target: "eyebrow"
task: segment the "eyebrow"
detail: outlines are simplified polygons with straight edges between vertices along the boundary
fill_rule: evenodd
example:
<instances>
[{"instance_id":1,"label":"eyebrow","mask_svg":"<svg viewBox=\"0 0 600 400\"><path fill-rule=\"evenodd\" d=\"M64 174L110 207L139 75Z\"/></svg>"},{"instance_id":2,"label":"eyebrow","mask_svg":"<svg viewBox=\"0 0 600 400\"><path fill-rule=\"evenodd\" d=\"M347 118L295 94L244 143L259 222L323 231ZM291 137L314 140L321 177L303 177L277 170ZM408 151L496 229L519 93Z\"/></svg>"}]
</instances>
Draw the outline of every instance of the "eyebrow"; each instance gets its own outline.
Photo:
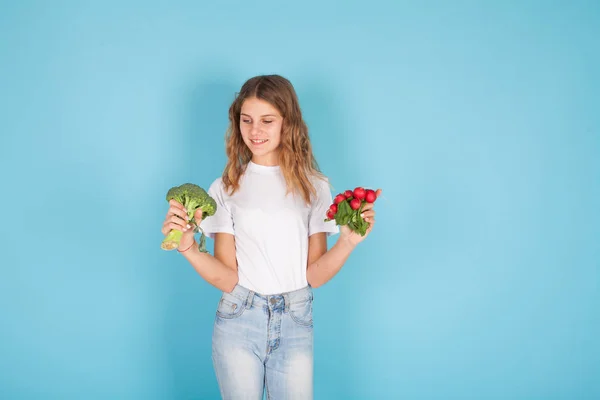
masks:
<instances>
[{"instance_id":1,"label":"eyebrow","mask_svg":"<svg viewBox=\"0 0 600 400\"><path fill-rule=\"evenodd\" d=\"M277 117L277 115L273 114L264 114L266 115L262 115L261 117L265 117L269 116L273 117ZM243 113L239 113L242 115L249 117L251 117L250 115Z\"/></svg>"}]
</instances>

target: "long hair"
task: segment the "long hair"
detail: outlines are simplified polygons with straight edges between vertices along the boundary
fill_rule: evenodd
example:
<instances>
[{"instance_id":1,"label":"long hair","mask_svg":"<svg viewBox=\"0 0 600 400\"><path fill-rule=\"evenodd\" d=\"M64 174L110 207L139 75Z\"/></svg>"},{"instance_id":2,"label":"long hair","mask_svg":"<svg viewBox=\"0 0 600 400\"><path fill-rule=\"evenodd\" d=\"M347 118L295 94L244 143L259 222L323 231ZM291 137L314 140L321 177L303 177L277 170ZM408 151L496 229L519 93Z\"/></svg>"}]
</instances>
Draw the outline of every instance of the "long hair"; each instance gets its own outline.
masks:
<instances>
[{"instance_id":1,"label":"long hair","mask_svg":"<svg viewBox=\"0 0 600 400\"><path fill-rule=\"evenodd\" d=\"M229 126L226 133L226 152L228 159L222 178L226 190L232 194L239 189L240 179L252 157L252 153L243 140L240 128L240 115L242 105L246 99L254 97L267 102L278 110L283 118L279 151L279 164L286 183L288 192L295 192L300 194L308 205L311 201L311 195L316 194L316 189L311 181L311 177L324 178L313 154L307 126L303 119L297 95L290 81L280 75L259 75L251 78L244 83L239 93L229 108Z\"/></svg>"}]
</instances>

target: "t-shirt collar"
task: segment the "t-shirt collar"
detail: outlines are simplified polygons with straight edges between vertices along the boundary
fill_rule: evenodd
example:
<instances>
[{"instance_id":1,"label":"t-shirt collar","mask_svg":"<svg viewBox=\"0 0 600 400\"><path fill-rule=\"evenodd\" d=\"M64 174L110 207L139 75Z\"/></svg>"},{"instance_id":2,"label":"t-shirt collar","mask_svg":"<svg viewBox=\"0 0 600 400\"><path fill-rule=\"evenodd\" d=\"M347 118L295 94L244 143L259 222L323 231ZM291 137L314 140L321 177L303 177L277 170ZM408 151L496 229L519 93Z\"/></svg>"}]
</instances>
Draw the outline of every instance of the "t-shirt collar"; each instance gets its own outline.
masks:
<instances>
[{"instance_id":1,"label":"t-shirt collar","mask_svg":"<svg viewBox=\"0 0 600 400\"><path fill-rule=\"evenodd\" d=\"M252 161L248 162L247 170L261 174L275 174L279 172L280 171L280 167L279 165L273 166L268 166L257 164Z\"/></svg>"}]
</instances>

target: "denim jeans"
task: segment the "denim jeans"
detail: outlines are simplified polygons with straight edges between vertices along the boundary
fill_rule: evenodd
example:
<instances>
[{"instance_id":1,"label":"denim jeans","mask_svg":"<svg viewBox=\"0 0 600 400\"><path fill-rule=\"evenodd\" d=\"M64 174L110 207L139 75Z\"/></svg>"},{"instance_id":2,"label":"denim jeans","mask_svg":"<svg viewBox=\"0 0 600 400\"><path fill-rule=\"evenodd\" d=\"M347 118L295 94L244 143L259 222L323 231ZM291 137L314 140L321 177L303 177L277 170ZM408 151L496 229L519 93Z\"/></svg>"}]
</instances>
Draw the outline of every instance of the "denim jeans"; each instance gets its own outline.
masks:
<instances>
[{"instance_id":1,"label":"denim jeans","mask_svg":"<svg viewBox=\"0 0 600 400\"><path fill-rule=\"evenodd\" d=\"M312 311L313 293L310 286L295 291L274 295L259 295L237 284L231 293L224 292L217 307L212 340L212 358L222 398L226 400L262 400L265 390L267 398L273 400L294 399L309 400L313 398L313 328Z\"/></svg>"}]
</instances>

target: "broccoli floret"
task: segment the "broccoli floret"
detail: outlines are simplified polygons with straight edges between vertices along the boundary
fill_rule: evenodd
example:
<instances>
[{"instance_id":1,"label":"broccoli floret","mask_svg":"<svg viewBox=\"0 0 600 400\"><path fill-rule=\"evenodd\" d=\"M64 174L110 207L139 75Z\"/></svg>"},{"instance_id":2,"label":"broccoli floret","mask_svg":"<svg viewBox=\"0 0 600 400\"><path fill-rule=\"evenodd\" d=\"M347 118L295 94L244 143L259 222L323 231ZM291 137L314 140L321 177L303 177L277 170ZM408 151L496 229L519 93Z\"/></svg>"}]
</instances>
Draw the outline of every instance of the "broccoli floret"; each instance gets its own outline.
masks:
<instances>
[{"instance_id":1,"label":"broccoli floret","mask_svg":"<svg viewBox=\"0 0 600 400\"><path fill-rule=\"evenodd\" d=\"M196 225L194 218L195 211L200 207L202 210L202 219L213 216L217 210L217 206L215 201L204 189L197 185L190 183L186 183L179 186L172 187L167 193L166 200L169 201L173 199L177 201L185 207L187 212L187 222L197 228L201 233L199 248L200 252L207 252L206 247L206 238L204 233L199 226ZM182 232L174 229L164 239L161 244L161 248L165 250L173 250L178 248L182 236Z\"/></svg>"}]
</instances>

